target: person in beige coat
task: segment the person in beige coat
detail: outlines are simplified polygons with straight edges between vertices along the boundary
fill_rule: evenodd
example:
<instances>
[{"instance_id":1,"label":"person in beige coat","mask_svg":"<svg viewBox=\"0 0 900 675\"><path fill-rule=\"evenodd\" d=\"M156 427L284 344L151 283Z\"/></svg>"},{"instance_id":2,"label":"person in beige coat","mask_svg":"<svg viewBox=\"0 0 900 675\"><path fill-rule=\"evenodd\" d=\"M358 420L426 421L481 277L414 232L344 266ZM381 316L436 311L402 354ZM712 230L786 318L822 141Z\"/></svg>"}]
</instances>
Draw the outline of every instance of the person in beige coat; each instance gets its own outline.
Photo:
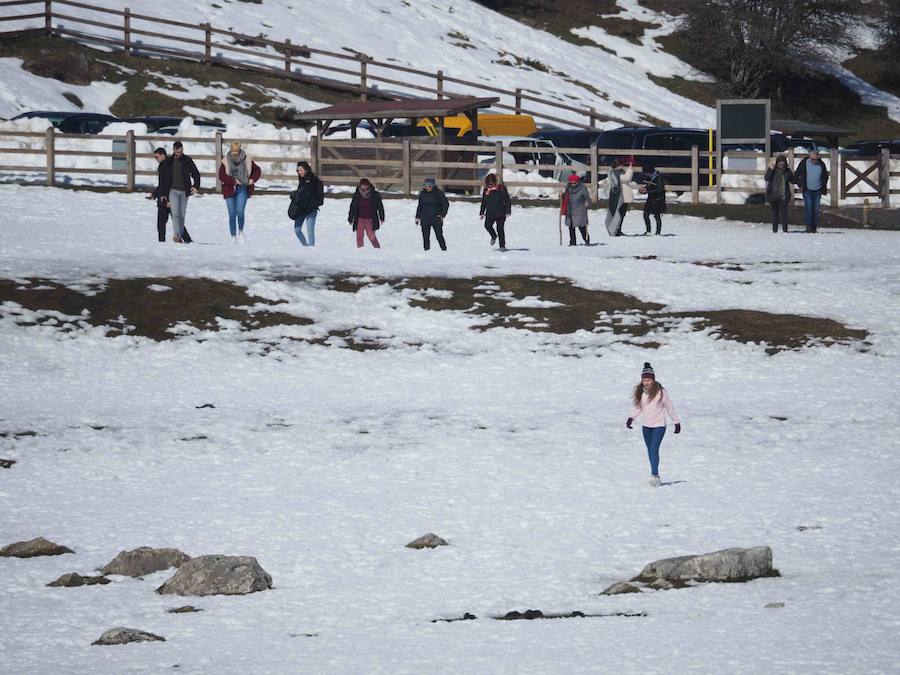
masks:
<instances>
[{"instance_id":1,"label":"person in beige coat","mask_svg":"<svg viewBox=\"0 0 900 675\"><path fill-rule=\"evenodd\" d=\"M606 216L606 226L610 236L621 236L623 221L629 205L634 202L634 192L631 183L633 176L633 166L625 164L622 160L617 158L613 161L611 169L607 177L601 184L609 187L609 198Z\"/></svg>"}]
</instances>

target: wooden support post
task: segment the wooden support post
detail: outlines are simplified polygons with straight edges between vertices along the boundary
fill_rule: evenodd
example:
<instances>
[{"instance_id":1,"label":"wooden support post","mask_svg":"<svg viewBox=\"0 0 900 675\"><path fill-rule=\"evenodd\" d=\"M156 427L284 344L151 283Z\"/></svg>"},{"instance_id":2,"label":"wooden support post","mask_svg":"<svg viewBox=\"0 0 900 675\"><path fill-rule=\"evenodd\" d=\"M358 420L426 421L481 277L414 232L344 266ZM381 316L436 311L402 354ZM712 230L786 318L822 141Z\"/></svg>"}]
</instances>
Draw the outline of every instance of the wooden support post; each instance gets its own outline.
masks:
<instances>
[{"instance_id":1,"label":"wooden support post","mask_svg":"<svg viewBox=\"0 0 900 675\"><path fill-rule=\"evenodd\" d=\"M881 165L880 169L882 194L882 204L883 208L891 208L891 153L889 148L886 147L881 149Z\"/></svg>"},{"instance_id":2,"label":"wooden support post","mask_svg":"<svg viewBox=\"0 0 900 675\"><path fill-rule=\"evenodd\" d=\"M216 181L215 188L218 193L222 193L222 184L218 176L218 172L219 164L224 156L223 151L223 137L221 131L217 131L215 135L214 144L215 168Z\"/></svg>"},{"instance_id":3,"label":"wooden support post","mask_svg":"<svg viewBox=\"0 0 900 675\"><path fill-rule=\"evenodd\" d=\"M403 188L404 194L408 197L412 197L412 177L411 154L411 139L408 137L404 137L402 141L403 184Z\"/></svg>"},{"instance_id":4,"label":"wooden support post","mask_svg":"<svg viewBox=\"0 0 900 675\"><path fill-rule=\"evenodd\" d=\"M204 40L204 62L208 64L212 62L212 38L211 23L200 24L203 28L205 33Z\"/></svg>"},{"instance_id":5,"label":"wooden support post","mask_svg":"<svg viewBox=\"0 0 900 675\"><path fill-rule=\"evenodd\" d=\"M49 37L52 33L52 5L51 0L45 0L45 31Z\"/></svg>"},{"instance_id":6,"label":"wooden support post","mask_svg":"<svg viewBox=\"0 0 900 675\"><path fill-rule=\"evenodd\" d=\"M599 159L597 143L595 142L591 144L590 153L590 161L591 181L590 192L591 198L595 203L599 201Z\"/></svg>"},{"instance_id":7,"label":"wooden support post","mask_svg":"<svg viewBox=\"0 0 900 675\"><path fill-rule=\"evenodd\" d=\"M45 139L46 167L46 184L51 187L55 185L55 128L51 126L46 130Z\"/></svg>"},{"instance_id":8,"label":"wooden support post","mask_svg":"<svg viewBox=\"0 0 900 675\"><path fill-rule=\"evenodd\" d=\"M444 75L442 70L438 70L436 76L437 99L444 99Z\"/></svg>"},{"instance_id":9,"label":"wooden support post","mask_svg":"<svg viewBox=\"0 0 900 675\"><path fill-rule=\"evenodd\" d=\"M136 150L135 135L133 130L126 131L126 188L129 192L133 192L135 188L136 156Z\"/></svg>"},{"instance_id":10,"label":"wooden support post","mask_svg":"<svg viewBox=\"0 0 900 675\"><path fill-rule=\"evenodd\" d=\"M592 129L596 127L596 112L594 107L589 107L589 127Z\"/></svg>"},{"instance_id":11,"label":"wooden support post","mask_svg":"<svg viewBox=\"0 0 900 675\"><path fill-rule=\"evenodd\" d=\"M830 150L830 164L831 172L829 177L830 187L830 205L836 209L839 205L838 175L840 167L840 158L836 144Z\"/></svg>"},{"instance_id":12,"label":"wooden support post","mask_svg":"<svg viewBox=\"0 0 900 675\"><path fill-rule=\"evenodd\" d=\"M498 141L495 144L495 172L498 183L503 183L503 147L502 142Z\"/></svg>"},{"instance_id":13,"label":"wooden support post","mask_svg":"<svg viewBox=\"0 0 900 675\"><path fill-rule=\"evenodd\" d=\"M360 56L360 82L361 98L364 102L368 99L367 92L367 60L365 56Z\"/></svg>"},{"instance_id":14,"label":"wooden support post","mask_svg":"<svg viewBox=\"0 0 900 675\"><path fill-rule=\"evenodd\" d=\"M124 54L131 56L131 13L130 9L126 7L123 12L124 18L123 33L124 31Z\"/></svg>"},{"instance_id":15,"label":"wooden support post","mask_svg":"<svg viewBox=\"0 0 900 675\"><path fill-rule=\"evenodd\" d=\"M285 47L284 48L285 58L284 69L286 73L290 73L292 70L292 57L293 53L292 50L291 41L288 37L284 42Z\"/></svg>"},{"instance_id":16,"label":"wooden support post","mask_svg":"<svg viewBox=\"0 0 900 675\"><path fill-rule=\"evenodd\" d=\"M691 148L691 203L695 205L699 203L699 184L700 180L699 151L699 146L693 145Z\"/></svg>"},{"instance_id":17,"label":"wooden support post","mask_svg":"<svg viewBox=\"0 0 900 675\"><path fill-rule=\"evenodd\" d=\"M319 158L321 149L320 136L311 136L309 139L310 161L311 168L314 174L319 175L320 173L320 163Z\"/></svg>"},{"instance_id":18,"label":"wooden support post","mask_svg":"<svg viewBox=\"0 0 900 675\"><path fill-rule=\"evenodd\" d=\"M516 88L515 93L515 115L522 115L522 92L521 88Z\"/></svg>"}]
</instances>

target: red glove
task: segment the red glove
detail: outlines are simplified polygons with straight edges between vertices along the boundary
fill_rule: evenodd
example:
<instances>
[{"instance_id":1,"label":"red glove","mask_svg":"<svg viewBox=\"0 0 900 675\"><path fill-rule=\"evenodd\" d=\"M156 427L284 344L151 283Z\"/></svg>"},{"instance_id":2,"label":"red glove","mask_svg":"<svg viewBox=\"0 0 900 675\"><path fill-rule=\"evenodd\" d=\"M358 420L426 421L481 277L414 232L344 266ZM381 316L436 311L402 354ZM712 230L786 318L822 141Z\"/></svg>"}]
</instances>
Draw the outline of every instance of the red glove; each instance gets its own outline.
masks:
<instances>
[{"instance_id":1,"label":"red glove","mask_svg":"<svg viewBox=\"0 0 900 675\"><path fill-rule=\"evenodd\" d=\"M629 430L630 429L632 428L633 418L631 418L629 417L626 421L626 426Z\"/></svg>"},{"instance_id":2,"label":"red glove","mask_svg":"<svg viewBox=\"0 0 900 675\"><path fill-rule=\"evenodd\" d=\"M680 423L676 423L674 432L675 434L679 434L681 431L681 425Z\"/></svg>"}]
</instances>

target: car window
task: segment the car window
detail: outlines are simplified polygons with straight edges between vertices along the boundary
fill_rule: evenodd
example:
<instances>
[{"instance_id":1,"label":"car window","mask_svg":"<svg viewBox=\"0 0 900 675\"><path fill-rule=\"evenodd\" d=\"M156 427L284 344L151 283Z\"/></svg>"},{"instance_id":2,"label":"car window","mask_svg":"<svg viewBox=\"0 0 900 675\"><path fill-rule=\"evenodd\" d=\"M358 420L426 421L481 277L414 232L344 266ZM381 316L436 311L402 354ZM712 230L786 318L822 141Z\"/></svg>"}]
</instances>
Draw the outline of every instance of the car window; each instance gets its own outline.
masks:
<instances>
[{"instance_id":1,"label":"car window","mask_svg":"<svg viewBox=\"0 0 900 675\"><path fill-rule=\"evenodd\" d=\"M668 150L668 135L664 134L652 134L646 136L644 140L644 149L663 150Z\"/></svg>"},{"instance_id":2,"label":"car window","mask_svg":"<svg viewBox=\"0 0 900 675\"><path fill-rule=\"evenodd\" d=\"M597 138L597 145L602 148L623 149L631 149L633 146L634 136L631 134L612 132L604 132Z\"/></svg>"},{"instance_id":3,"label":"car window","mask_svg":"<svg viewBox=\"0 0 900 675\"><path fill-rule=\"evenodd\" d=\"M689 150L696 144L701 151L705 150L708 144L708 136L697 134L673 134L670 138L670 149L675 150Z\"/></svg>"}]
</instances>

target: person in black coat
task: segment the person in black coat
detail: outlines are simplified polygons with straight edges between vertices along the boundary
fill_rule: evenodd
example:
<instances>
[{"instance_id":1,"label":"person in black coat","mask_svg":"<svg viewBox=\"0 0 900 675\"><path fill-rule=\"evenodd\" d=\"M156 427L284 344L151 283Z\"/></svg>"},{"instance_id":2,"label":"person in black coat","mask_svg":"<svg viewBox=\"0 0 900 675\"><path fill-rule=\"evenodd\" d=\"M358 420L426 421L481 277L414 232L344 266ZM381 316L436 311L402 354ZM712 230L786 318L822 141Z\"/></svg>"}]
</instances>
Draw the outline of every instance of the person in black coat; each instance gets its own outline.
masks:
<instances>
[{"instance_id":1,"label":"person in black coat","mask_svg":"<svg viewBox=\"0 0 900 675\"><path fill-rule=\"evenodd\" d=\"M182 143L177 140L173 145L173 155L165 159L160 167L159 195L166 197L172 218L174 232L173 239L176 243L186 243L184 237L186 209L189 196L197 193L199 189L201 180L200 174L193 160L184 153Z\"/></svg>"},{"instance_id":2,"label":"person in black coat","mask_svg":"<svg viewBox=\"0 0 900 675\"><path fill-rule=\"evenodd\" d=\"M787 210L792 198L791 183L797 183L797 179L788 165L787 159L782 155L771 158L765 175L766 191L765 196L772 209L772 223L773 233L777 233L780 222L784 233L788 231L788 219Z\"/></svg>"},{"instance_id":3,"label":"person in black coat","mask_svg":"<svg viewBox=\"0 0 900 675\"><path fill-rule=\"evenodd\" d=\"M424 248L427 252L430 248L430 232L433 230L441 250L447 250L443 232L443 225L444 219L449 209L449 202L443 192L437 187L434 178L425 178L423 189L419 194L415 222L421 226Z\"/></svg>"},{"instance_id":4,"label":"person in black coat","mask_svg":"<svg viewBox=\"0 0 900 675\"><path fill-rule=\"evenodd\" d=\"M480 216L484 221L484 226L491 237L491 247L499 239L500 251L506 251L505 222L511 211L511 202L507 189L502 183L498 183L497 178L494 174L488 174L484 179L485 187L482 194L480 210ZM495 223L497 230L493 230Z\"/></svg>"},{"instance_id":5,"label":"person in black coat","mask_svg":"<svg viewBox=\"0 0 900 675\"><path fill-rule=\"evenodd\" d=\"M290 218L294 221L294 233L302 246L315 246L315 228L318 211L324 202L324 187L322 181L316 176L308 162L304 161L298 161L296 169L298 180L298 188L291 193L291 202L288 213ZM307 234L302 233L304 222L307 227Z\"/></svg>"},{"instance_id":6,"label":"person in black coat","mask_svg":"<svg viewBox=\"0 0 900 675\"><path fill-rule=\"evenodd\" d=\"M656 225L656 235L661 235L661 214L666 212L666 199L665 192L666 179L653 166L646 166L642 168L643 178L639 191L648 196L644 205L643 214L646 235L651 234L651 228L650 215L654 217Z\"/></svg>"},{"instance_id":7,"label":"person in black coat","mask_svg":"<svg viewBox=\"0 0 900 675\"><path fill-rule=\"evenodd\" d=\"M365 234L367 236L374 248L381 248L375 232L385 220L385 214L381 196L368 179L362 177L351 200L348 217L348 221L356 234L357 248L363 248Z\"/></svg>"},{"instance_id":8,"label":"person in black coat","mask_svg":"<svg viewBox=\"0 0 900 675\"><path fill-rule=\"evenodd\" d=\"M170 214L170 208L167 194L162 192L163 182L171 187L171 165L166 162L167 156L166 150L161 146L154 150L154 157L158 163L157 175L158 179L158 184L154 191L147 195L147 199L155 199L157 203L157 220L158 242L166 242L166 227ZM192 241L187 229L183 226L182 237L182 243L191 243Z\"/></svg>"}]
</instances>

